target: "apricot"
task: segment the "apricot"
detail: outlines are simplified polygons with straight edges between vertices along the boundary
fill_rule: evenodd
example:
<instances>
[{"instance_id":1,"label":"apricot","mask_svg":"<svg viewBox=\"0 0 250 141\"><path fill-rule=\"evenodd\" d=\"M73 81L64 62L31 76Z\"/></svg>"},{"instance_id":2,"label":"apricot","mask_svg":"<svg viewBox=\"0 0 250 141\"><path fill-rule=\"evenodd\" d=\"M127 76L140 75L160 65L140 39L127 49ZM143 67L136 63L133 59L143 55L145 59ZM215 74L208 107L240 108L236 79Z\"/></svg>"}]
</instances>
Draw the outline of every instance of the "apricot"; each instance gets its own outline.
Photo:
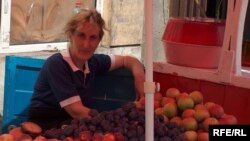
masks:
<instances>
[{"instance_id":1,"label":"apricot","mask_svg":"<svg viewBox=\"0 0 250 141\"><path fill-rule=\"evenodd\" d=\"M184 118L181 123L180 126L184 128L186 131L191 130L195 131L196 130L198 129L198 124L196 120L194 119L196 118L190 117L186 117L188 118Z\"/></svg>"},{"instance_id":2,"label":"apricot","mask_svg":"<svg viewBox=\"0 0 250 141\"><path fill-rule=\"evenodd\" d=\"M190 131L185 131L184 133L185 137L186 135L187 141L197 141L197 132L192 130L188 130Z\"/></svg>"},{"instance_id":3,"label":"apricot","mask_svg":"<svg viewBox=\"0 0 250 141\"><path fill-rule=\"evenodd\" d=\"M207 132L199 132L197 137L197 141L209 141L209 133Z\"/></svg>"},{"instance_id":4,"label":"apricot","mask_svg":"<svg viewBox=\"0 0 250 141\"><path fill-rule=\"evenodd\" d=\"M205 119L211 116L210 115L210 114L208 110L206 109L199 109L195 110L194 116L197 121L200 122L201 122Z\"/></svg>"},{"instance_id":5,"label":"apricot","mask_svg":"<svg viewBox=\"0 0 250 141\"><path fill-rule=\"evenodd\" d=\"M195 105L198 104L203 103L203 96L201 92L199 91L194 91L189 94L189 95L193 100Z\"/></svg>"},{"instance_id":6,"label":"apricot","mask_svg":"<svg viewBox=\"0 0 250 141\"><path fill-rule=\"evenodd\" d=\"M194 102L191 97L187 97L189 96L185 97L187 96L179 98L179 100L177 102L178 108L182 111L184 111L186 109L192 109L194 106Z\"/></svg>"},{"instance_id":7,"label":"apricot","mask_svg":"<svg viewBox=\"0 0 250 141\"><path fill-rule=\"evenodd\" d=\"M190 117L194 117L195 111L194 109L187 109L183 111L181 117L183 118Z\"/></svg>"},{"instance_id":8,"label":"apricot","mask_svg":"<svg viewBox=\"0 0 250 141\"><path fill-rule=\"evenodd\" d=\"M172 87L173 88L168 88L166 92L166 97L169 97L176 98L180 93L179 89Z\"/></svg>"},{"instance_id":9,"label":"apricot","mask_svg":"<svg viewBox=\"0 0 250 141\"><path fill-rule=\"evenodd\" d=\"M218 104L213 104L215 105L211 105L208 110L209 110L210 115L213 117L217 118L217 119L222 117L225 113L224 114L224 110L222 106Z\"/></svg>"},{"instance_id":10,"label":"apricot","mask_svg":"<svg viewBox=\"0 0 250 141\"><path fill-rule=\"evenodd\" d=\"M163 114L167 116L169 118L171 118L177 115L178 113L178 111L177 104L173 103L167 103L163 108Z\"/></svg>"},{"instance_id":11,"label":"apricot","mask_svg":"<svg viewBox=\"0 0 250 141\"><path fill-rule=\"evenodd\" d=\"M219 123L222 124L230 125L233 124L237 124L237 118L235 116L231 115L228 115L227 114L223 115L219 120Z\"/></svg>"},{"instance_id":12,"label":"apricot","mask_svg":"<svg viewBox=\"0 0 250 141\"><path fill-rule=\"evenodd\" d=\"M212 117L208 117L210 118L206 118L202 123L204 131L207 131L208 133L209 129L209 125L218 125L219 123L219 122L216 118Z\"/></svg>"},{"instance_id":13,"label":"apricot","mask_svg":"<svg viewBox=\"0 0 250 141\"><path fill-rule=\"evenodd\" d=\"M14 141L15 140L13 136L14 135L8 134L4 134L0 135L0 141Z\"/></svg>"}]
</instances>

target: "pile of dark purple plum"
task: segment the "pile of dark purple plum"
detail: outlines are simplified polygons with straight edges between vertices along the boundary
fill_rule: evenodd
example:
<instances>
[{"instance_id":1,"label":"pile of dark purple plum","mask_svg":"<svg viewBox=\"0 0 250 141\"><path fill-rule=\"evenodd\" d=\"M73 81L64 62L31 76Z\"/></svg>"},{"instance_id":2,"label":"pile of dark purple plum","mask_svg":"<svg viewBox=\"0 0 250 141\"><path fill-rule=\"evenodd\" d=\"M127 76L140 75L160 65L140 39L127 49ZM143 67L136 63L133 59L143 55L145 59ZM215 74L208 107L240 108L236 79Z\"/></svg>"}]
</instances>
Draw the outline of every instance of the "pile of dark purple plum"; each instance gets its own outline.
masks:
<instances>
[{"instance_id":1,"label":"pile of dark purple plum","mask_svg":"<svg viewBox=\"0 0 250 141\"><path fill-rule=\"evenodd\" d=\"M136 108L136 105L132 102L131 102L119 108L111 111L107 111L99 113L95 110L91 110L89 114L92 118L85 118L79 121L77 120L72 120L70 124L66 125L61 128L53 128L44 132L43 136L47 138L47 139L56 138L60 140L64 140L69 137L73 139L88 140L98 140L102 141L103 137L109 135L110 140L115 139L113 140L120 141L145 141L145 110ZM164 117L160 115L154 115L154 141L186 141L184 133L184 129L183 129L174 123L164 121Z\"/></svg>"}]
</instances>

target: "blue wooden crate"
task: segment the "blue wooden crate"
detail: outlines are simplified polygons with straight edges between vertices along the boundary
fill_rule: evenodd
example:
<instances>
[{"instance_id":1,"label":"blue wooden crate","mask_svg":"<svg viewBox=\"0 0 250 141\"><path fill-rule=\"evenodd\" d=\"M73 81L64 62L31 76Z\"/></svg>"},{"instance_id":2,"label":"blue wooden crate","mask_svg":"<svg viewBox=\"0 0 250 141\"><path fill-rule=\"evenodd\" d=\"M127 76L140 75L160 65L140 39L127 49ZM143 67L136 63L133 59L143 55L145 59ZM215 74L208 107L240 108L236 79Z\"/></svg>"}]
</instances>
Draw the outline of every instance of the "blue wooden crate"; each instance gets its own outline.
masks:
<instances>
[{"instance_id":1,"label":"blue wooden crate","mask_svg":"<svg viewBox=\"0 0 250 141\"><path fill-rule=\"evenodd\" d=\"M33 88L39 72L41 68L45 61L45 59L41 59L29 57L15 56L6 56L5 73L4 96L4 101L2 125L2 133L6 133L11 126L19 126L21 122L25 121L27 118L27 112L31 97L33 92ZM115 109L129 102L135 100L135 96L134 79L130 71L126 69L119 69L99 76L97 76L94 86L94 92L92 108L95 108L100 111L106 111Z\"/></svg>"}]
</instances>

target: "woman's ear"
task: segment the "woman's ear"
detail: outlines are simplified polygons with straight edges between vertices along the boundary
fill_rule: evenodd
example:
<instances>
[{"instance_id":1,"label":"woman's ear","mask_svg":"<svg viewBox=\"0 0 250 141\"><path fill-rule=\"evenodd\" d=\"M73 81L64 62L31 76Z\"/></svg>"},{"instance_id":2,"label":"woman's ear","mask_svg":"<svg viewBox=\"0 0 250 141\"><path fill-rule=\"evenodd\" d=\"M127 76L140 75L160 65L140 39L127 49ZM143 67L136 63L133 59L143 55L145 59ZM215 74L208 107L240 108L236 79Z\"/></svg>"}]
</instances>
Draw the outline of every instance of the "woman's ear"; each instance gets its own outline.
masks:
<instances>
[{"instance_id":1,"label":"woman's ear","mask_svg":"<svg viewBox=\"0 0 250 141\"><path fill-rule=\"evenodd\" d=\"M73 34L71 32L70 34L69 32L68 37L70 44L72 42L72 38Z\"/></svg>"}]
</instances>

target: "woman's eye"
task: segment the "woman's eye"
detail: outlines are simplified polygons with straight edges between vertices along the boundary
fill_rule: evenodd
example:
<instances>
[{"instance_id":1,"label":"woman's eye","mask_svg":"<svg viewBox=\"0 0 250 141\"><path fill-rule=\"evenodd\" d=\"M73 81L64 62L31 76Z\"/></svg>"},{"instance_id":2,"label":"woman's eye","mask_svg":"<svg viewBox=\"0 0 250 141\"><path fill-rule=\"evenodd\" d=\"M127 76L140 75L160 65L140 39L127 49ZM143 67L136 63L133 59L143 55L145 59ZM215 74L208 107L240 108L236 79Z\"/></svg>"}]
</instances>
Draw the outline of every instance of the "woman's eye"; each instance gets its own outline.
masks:
<instances>
[{"instance_id":1,"label":"woman's eye","mask_svg":"<svg viewBox=\"0 0 250 141\"><path fill-rule=\"evenodd\" d=\"M99 38L96 36L90 36L91 41L92 40L95 40Z\"/></svg>"},{"instance_id":2,"label":"woman's eye","mask_svg":"<svg viewBox=\"0 0 250 141\"><path fill-rule=\"evenodd\" d=\"M85 37L85 34L81 33L78 33L77 36L81 38Z\"/></svg>"}]
</instances>

